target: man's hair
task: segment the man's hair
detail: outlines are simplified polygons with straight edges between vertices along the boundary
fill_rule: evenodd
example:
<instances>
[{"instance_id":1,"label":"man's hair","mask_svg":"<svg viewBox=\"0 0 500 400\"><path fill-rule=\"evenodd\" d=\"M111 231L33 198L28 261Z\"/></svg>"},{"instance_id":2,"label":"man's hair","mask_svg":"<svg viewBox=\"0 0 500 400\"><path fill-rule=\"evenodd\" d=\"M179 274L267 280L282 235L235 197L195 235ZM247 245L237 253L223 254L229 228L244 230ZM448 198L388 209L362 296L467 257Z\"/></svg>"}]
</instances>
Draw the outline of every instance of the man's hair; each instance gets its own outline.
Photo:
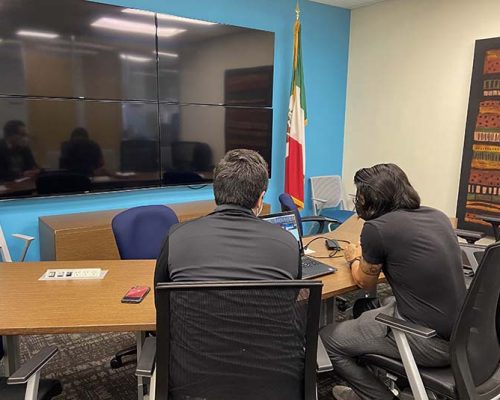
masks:
<instances>
[{"instance_id":1,"label":"man's hair","mask_svg":"<svg viewBox=\"0 0 500 400\"><path fill-rule=\"evenodd\" d=\"M19 128L25 126L24 122L23 122L19 120L11 120L7 122L6 122L3 129L5 139L6 138L11 137L15 135L19 134Z\"/></svg>"},{"instance_id":2,"label":"man's hair","mask_svg":"<svg viewBox=\"0 0 500 400\"><path fill-rule=\"evenodd\" d=\"M255 207L261 193L267 190L268 182L268 166L265 160L255 151L244 149L238 149L227 152L223 159L218 163L214 170L214 180L213 185L214 189L215 201L217 205L230 204L240 206L249 209Z\"/></svg>"},{"instance_id":3,"label":"man's hair","mask_svg":"<svg viewBox=\"0 0 500 400\"><path fill-rule=\"evenodd\" d=\"M88 132L85 128L81 127L76 127L71 133L71 139L89 139L89 136Z\"/></svg>"},{"instance_id":4,"label":"man's hair","mask_svg":"<svg viewBox=\"0 0 500 400\"><path fill-rule=\"evenodd\" d=\"M356 197L356 210L359 216L365 220L369 220L377 218L389 212L401 209L416 209L420 207L420 197L410 183L407 176L401 168L394 164L379 164L369 168L364 168L357 171L354 178L354 182L357 188Z\"/></svg>"}]
</instances>

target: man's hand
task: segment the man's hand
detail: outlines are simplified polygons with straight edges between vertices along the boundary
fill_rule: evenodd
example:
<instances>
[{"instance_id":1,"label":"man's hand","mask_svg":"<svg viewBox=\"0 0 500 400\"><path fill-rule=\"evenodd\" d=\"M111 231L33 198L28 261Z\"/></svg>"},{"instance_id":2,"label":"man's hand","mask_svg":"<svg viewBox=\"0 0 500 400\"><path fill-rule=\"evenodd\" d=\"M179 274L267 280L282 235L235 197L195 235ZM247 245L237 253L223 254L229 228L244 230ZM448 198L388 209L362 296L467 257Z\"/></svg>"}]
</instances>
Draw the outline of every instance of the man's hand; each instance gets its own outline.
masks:
<instances>
[{"instance_id":1,"label":"man's hand","mask_svg":"<svg viewBox=\"0 0 500 400\"><path fill-rule=\"evenodd\" d=\"M346 260L349 264L356 258L360 258L362 254L361 247L360 245L350 244L344 249L344 256Z\"/></svg>"}]
</instances>

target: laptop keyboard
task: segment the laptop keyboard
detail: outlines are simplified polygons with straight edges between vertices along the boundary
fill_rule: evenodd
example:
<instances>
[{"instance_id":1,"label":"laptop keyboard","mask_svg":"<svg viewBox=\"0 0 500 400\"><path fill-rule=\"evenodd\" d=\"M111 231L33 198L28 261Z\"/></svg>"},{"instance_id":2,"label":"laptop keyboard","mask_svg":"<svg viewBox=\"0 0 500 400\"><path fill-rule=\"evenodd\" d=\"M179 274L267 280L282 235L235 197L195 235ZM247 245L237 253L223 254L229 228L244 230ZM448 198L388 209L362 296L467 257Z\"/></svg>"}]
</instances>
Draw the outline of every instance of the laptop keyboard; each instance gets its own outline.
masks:
<instances>
[{"instance_id":1,"label":"laptop keyboard","mask_svg":"<svg viewBox=\"0 0 500 400\"><path fill-rule=\"evenodd\" d=\"M302 275L303 279L311 278L333 273L337 270L336 269L325 264L312 258L306 256L302 256L301 260L302 264Z\"/></svg>"}]
</instances>

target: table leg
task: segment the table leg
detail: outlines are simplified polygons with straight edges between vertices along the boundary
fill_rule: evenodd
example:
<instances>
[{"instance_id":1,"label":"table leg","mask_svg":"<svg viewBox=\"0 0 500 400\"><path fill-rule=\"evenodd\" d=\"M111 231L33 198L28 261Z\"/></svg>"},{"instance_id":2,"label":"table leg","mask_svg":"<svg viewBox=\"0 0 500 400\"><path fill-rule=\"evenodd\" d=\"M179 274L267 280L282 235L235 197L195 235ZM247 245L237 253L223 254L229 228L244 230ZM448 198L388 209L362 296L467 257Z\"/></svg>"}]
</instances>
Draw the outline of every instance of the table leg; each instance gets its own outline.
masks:
<instances>
[{"instance_id":1,"label":"table leg","mask_svg":"<svg viewBox=\"0 0 500 400\"><path fill-rule=\"evenodd\" d=\"M332 297L322 301L321 307L320 322L320 327L330 324L334 322L336 317L336 297Z\"/></svg>"},{"instance_id":2,"label":"table leg","mask_svg":"<svg viewBox=\"0 0 500 400\"><path fill-rule=\"evenodd\" d=\"M3 336L2 341L3 339L3 344L5 355L4 362L5 360L5 372L8 377L15 372L20 366L19 340L19 336L14 336Z\"/></svg>"},{"instance_id":3,"label":"table leg","mask_svg":"<svg viewBox=\"0 0 500 400\"><path fill-rule=\"evenodd\" d=\"M136 331L137 354L137 360L139 360L141 353L143 344L145 339L145 335L146 333L142 331L138 331L137 333ZM138 395L138 400L144 400L144 386L143 377L137 377L138 381L137 385Z\"/></svg>"},{"instance_id":4,"label":"table leg","mask_svg":"<svg viewBox=\"0 0 500 400\"><path fill-rule=\"evenodd\" d=\"M326 323L329 324L334 323L336 319L336 297L330 297L325 301L326 309Z\"/></svg>"},{"instance_id":5,"label":"table leg","mask_svg":"<svg viewBox=\"0 0 500 400\"><path fill-rule=\"evenodd\" d=\"M495 239L497 242L500 238L499 233L499 225L495 223L492 223L493 230Z\"/></svg>"}]
</instances>

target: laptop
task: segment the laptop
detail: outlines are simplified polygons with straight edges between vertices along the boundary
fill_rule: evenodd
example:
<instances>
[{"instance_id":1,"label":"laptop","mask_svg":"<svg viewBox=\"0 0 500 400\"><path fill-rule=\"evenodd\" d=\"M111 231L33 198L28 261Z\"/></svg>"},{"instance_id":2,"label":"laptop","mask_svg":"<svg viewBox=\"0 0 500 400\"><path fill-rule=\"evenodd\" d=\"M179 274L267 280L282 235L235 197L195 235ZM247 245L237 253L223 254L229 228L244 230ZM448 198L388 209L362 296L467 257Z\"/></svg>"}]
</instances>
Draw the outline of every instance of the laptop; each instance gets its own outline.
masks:
<instances>
[{"instance_id":1,"label":"laptop","mask_svg":"<svg viewBox=\"0 0 500 400\"><path fill-rule=\"evenodd\" d=\"M336 269L311 257L304 255L304 249L301 237L299 231L296 217L294 212L290 211L291 212L285 212L260 216L261 219L279 226L293 235L298 242L301 256L302 272L302 279L309 279L325 275L334 273Z\"/></svg>"}]
</instances>

